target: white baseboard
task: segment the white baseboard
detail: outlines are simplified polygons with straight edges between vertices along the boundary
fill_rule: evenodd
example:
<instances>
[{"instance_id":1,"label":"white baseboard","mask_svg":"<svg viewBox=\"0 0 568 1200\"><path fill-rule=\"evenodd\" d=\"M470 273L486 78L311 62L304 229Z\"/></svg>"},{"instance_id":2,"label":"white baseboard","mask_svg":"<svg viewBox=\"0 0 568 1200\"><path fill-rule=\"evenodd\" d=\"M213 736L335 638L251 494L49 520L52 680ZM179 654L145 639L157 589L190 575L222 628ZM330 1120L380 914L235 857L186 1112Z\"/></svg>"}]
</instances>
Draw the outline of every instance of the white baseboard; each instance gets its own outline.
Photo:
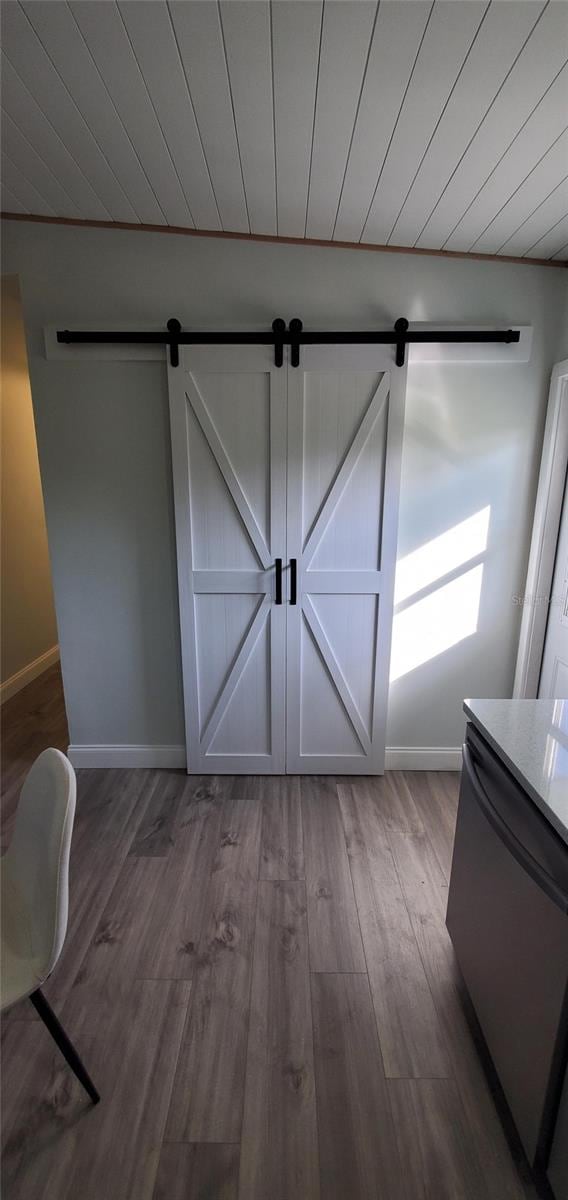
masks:
<instances>
[{"instance_id":1,"label":"white baseboard","mask_svg":"<svg viewBox=\"0 0 568 1200\"><path fill-rule=\"evenodd\" d=\"M68 757L73 766L78 768L186 768L186 751L184 745L126 745L69 745L67 753Z\"/></svg>"},{"instance_id":2,"label":"white baseboard","mask_svg":"<svg viewBox=\"0 0 568 1200\"><path fill-rule=\"evenodd\" d=\"M385 770L456 771L461 770L462 754L461 747L387 747L385 758Z\"/></svg>"},{"instance_id":3,"label":"white baseboard","mask_svg":"<svg viewBox=\"0 0 568 1200\"><path fill-rule=\"evenodd\" d=\"M12 697L59 660L59 646L55 645L8 679L0 685L0 704Z\"/></svg>"},{"instance_id":4,"label":"white baseboard","mask_svg":"<svg viewBox=\"0 0 568 1200\"><path fill-rule=\"evenodd\" d=\"M68 756L74 767L81 768L159 768L184 769L186 765L186 753L184 745L69 745ZM386 770L439 770L459 771L461 767L461 748L431 747L391 747L386 750Z\"/></svg>"}]
</instances>

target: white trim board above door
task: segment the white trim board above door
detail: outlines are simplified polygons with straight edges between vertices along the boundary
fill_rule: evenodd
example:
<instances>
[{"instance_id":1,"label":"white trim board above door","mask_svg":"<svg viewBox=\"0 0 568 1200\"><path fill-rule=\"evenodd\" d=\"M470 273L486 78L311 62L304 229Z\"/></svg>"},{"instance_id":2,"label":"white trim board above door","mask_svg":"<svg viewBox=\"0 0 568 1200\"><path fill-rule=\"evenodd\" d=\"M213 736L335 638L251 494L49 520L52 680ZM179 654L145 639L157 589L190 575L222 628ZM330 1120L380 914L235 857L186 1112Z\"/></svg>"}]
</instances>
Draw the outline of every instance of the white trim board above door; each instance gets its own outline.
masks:
<instances>
[{"instance_id":1,"label":"white trim board above door","mask_svg":"<svg viewBox=\"0 0 568 1200\"><path fill-rule=\"evenodd\" d=\"M192 773L317 773L372 774L384 771L386 712L406 368L395 368L391 347L313 346L303 348L301 367L275 368L270 347L193 347L181 348L180 368L168 368L188 770ZM278 562L282 563L282 595L280 600Z\"/></svg>"}]
</instances>

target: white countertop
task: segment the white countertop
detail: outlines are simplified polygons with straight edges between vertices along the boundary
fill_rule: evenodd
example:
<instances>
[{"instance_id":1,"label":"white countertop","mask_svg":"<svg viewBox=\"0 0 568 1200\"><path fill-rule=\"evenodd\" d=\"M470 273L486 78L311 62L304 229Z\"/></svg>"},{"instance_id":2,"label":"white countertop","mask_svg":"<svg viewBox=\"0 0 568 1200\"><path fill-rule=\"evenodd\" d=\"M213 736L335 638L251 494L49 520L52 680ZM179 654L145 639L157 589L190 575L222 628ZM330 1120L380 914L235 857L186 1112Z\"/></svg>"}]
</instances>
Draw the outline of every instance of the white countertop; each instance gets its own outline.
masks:
<instances>
[{"instance_id":1,"label":"white countertop","mask_svg":"<svg viewBox=\"0 0 568 1200\"><path fill-rule=\"evenodd\" d=\"M564 840L568 843L568 700L527 700L469 699L464 701L464 711Z\"/></svg>"}]
</instances>

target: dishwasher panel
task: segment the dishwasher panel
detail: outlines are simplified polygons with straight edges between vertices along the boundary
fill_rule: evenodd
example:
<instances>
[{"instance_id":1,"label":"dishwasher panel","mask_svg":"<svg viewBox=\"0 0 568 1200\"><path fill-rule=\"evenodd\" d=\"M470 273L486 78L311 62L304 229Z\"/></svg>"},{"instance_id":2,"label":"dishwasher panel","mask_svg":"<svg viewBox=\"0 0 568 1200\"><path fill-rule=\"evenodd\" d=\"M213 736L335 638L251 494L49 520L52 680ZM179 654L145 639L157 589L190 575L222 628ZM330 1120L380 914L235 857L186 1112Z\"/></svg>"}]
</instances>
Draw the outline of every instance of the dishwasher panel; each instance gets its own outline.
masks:
<instances>
[{"instance_id":1,"label":"dishwasher panel","mask_svg":"<svg viewBox=\"0 0 568 1200\"><path fill-rule=\"evenodd\" d=\"M548 1178L554 1192L555 1200L568 1200L568 1074L564 1083L548 1168Z\"/></svg>"},{"instance_id":2,"label":"dishwasher panel","mask_svg":"<svg viewBox=\"0 0 568 1200\"><path fill-rule=\"evenodd\" d=\"M520 787L481 738L472 733L466 742L447 913L447 924L464 979L529 1161L534 1162L568 975L568 892L565 848Z\"/></svg>"}]
</instances>

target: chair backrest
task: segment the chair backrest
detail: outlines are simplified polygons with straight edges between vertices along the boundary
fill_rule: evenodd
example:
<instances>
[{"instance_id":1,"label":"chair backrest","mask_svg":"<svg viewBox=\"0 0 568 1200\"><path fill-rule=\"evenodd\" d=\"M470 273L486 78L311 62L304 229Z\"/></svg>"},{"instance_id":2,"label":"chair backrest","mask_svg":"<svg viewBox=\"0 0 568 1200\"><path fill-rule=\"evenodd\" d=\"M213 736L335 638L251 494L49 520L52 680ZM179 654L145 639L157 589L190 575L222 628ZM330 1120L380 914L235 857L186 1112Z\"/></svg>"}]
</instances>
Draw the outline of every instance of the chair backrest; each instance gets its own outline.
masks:
<instances>
[{"instance_id":1,"label":"chair backrest","mask_svg":"<svg viewBox=\"0 0 568 1200\"><path fill-rule=\"evenodd\" d=\"M70 848L76 801L76 775L68 759L58 750L51 748L41 753L28 773L20 796L13 835L3 861L3 869L9 872L27 909L30 919L34 958L42 964L42 977L47 978L60 955L66 933L68 913L68 875Z\"/></svg>"}]
</instances>

